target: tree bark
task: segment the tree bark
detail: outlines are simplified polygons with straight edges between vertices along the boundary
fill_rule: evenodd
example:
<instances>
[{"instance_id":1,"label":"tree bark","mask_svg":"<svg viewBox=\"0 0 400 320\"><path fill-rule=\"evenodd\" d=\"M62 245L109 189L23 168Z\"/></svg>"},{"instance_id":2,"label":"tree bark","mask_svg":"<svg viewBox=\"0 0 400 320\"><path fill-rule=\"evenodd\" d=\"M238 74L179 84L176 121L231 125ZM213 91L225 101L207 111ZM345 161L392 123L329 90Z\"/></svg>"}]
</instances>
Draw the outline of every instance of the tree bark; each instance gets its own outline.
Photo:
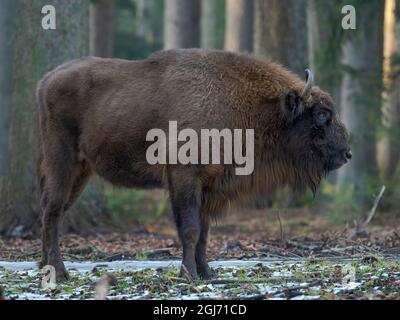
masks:
<instances>
[{"instance_id":1,"label":"tree bark","mask_svg":"<svg viewBox=\"0 0 400 320\"><path fill-rule=\"evenodd\" d=\"M253 0L226 0L226 17L225 40L225 50L241 52L252 52L253 46L254 2Z\"/></svg>"},{"instance_id":2,"label":"tree bark","mask_svg":"<svg viewBox=\"0 0 400 320\"><path fill-rule=\"evenodd\" d=\"M200 17L200 4L199 0L165 0L164 37L164 45L165 49L184 48L190 48L199 47L200 25L199 27Z\"/></svg>"},{"instance_id":3,"label":"tree bark","mask_svg":"<svg viewBox=\"0 0 400 320\"><path fill-rule=\"evenodd\" d=\"M13 52L12 41L14 25L13 20L15 16L15 0L4 0L0 2L0 80L0 194L2 187L2 180L6 172L9 144L9 130L12 94L12 78Z\"/></svg>"},{"instance_id":4,"label":"tree bark","mask_svg":"<svg viewBox=\"0 0 400 320\"><path fill-rule=\"evenodd\" d=\"M255 0L255 15L254 38L254 50L257 55L269 57L272 61L280 63L292 71L304 78L305 69L309 68L307 22L307 5L305 0ZM286 207L292 202L293 194L288 188L284 188L281 193L279 190L270 197L277 201L281 207Z\"/></svg>"},{"instance_id":5,"label":"tree bark","mask_svg":"<svg viewBox=\"0 0 400 320\"><path fill-rule=\"evenodd\" d=\"M340 111L342 75L339 71L341 68L341 55L342 51L340 45L343 35L341 28L337 28L343 18L341 11L342 5L336 1L326 0L309 0L307 3L308 39L309 53L309 64L312 71L314 72L316 84L331 95L334 101L336 108ZM335 184L337 176L337 170L329 174L328 179L330 183Z\"/></svg>"},{"instance_id":6,"label":"tree bark","mask_svg":"<svg viewBox=\"0 0 400 320\"><path fill-rule=\"evenodd\" d=\"M391 179L394 175L398 166L400 155L400 139L399 135L400 117L400 88L399 67L395 65L394 59L400 55L400 22L396 20L396 6L400 6L400 1L390 0L386 0L385 6L384 39L384 63L383 67L384 77L384 89L382 107L382 123L384 134L378 144L378 162L382 176L386 180Z\"/></svg>"},{"instance_id":7,"label":"tree bark","mask_svg":"<svg viewBox=\"0 0 400 320\"><path fill-rule=\"evenodd\" d=\"M37 152L36 125L36 111L35 94L37 83L44 75L48 71L68 60L89 55L89 27L88 23L89 11L89 2L85 0L54 0L50 3L55 6L57 13L57 30L44 30L41 26L42 15L40 13L43 6L49 3L45 1L31 1L15 0L16 12L14 21L15 29L13 40L14 56L12 98L12 107L10 116L9 145L9 151L3 187L0 196L0 233L9 236L17 236L32 230L37 231L39 224L36 191L36 164ZM71 220L79 213L80 220L84 217L81 204L69 215ZM92 203L97 203L97 198L88 197L83 203L88 209L88 202L91 208L95 207Z\"/></svg>"},{"instance_id":8,"label":"tree bark","mask_svg":"<svg viewBox=\"0 0 400 320\"><path fill-rule=\"evenodd\" d=\"M343 17L340 10L342 6L331 0L309 0L307 8L309 59L309 65L314 72L317 84L323 89L329 92L338 106L340 102L340 93L342 76L340 71L341 63L341 55L342 51L339 44L341 43L343 35L341 29L336 27L340 24Z\"/></svg>"},{"instance_id":9,"label":"tree bark","mask_svg":"<svg viewBox=\"0 0 400 320\"><path fill-rule=\"evenodd\" d=\"M147 0L135 0L136 10L137 26L137 35L143 38L145 38L151 24L150 21L150 11L151 9L155 10L151 6L152 3Z\"/></svg>"},{"instance_id":10,"label":"tree bark","mask_svg":"<svg viewBox=\"0 0 400 320\"><path fill-rule=\"evenodd\" d=\"M209 49L219 48L223 48L223 33L220 42L220 24L224 19L224 15L220 13L220 9L224 4L224 0L202 0L201 3L201 47Z\"/></svg>"},{"instance_id":11,"label":"tree bark","mask_svg":"<svg viewBox=\"0 0 400 320\"><path fill-rule=\"evenodd\" d=\"M342 63L347 68L342 81L341 96L341 117L349 132L353 155L352 161L338 171L338 181L340 186L346 184L352 186L361 197L355 197L355 202L362 200L362 190L366 189L367 178L376 174L376 148L375 144L376 138L376 124L374 120L379 118L379 110L381 103L382 81L383 37L383 23L384 2L360 3L357 7L357 29L344 41Z\"/></svg>"},{"instance_id":12,"label":"tree bark","mask_svg":"<svg viewBox=\"0 0 400 320\"><path fill-rule=\"evenodd\" d=\"M109 58L113 56L114 38L114 10L115 4L114 0L101 0L90 4L90 54L96 56L105 58Z\"/></svg>"},{"instance_id":13,"label":"tree bark","mask_svg":"<svg viewBox=\"0 0 400 320\"><path fill-rule=\"evenodd\" d=\"M307 5L305 0L256 0L255 9L255 25L254 48L256 54L269 57L274 61L281 63L293 71L303 76L305 69L309 67L308 56L307 23L306 13Z\"/></svg>"}]
</instances>

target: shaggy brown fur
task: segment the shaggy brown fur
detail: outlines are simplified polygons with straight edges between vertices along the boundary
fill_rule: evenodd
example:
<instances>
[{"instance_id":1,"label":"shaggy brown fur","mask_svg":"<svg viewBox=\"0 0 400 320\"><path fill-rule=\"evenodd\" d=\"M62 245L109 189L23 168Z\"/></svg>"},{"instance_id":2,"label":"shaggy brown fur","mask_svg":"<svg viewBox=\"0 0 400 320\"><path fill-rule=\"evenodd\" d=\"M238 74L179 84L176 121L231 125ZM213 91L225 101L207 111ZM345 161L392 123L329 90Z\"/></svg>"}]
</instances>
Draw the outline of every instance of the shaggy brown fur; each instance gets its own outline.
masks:
<instances>
[{"instance_id":1,"label":"shaggy brown fur","mask_svg":"<svg viewBox=\"0 0 400 320\"><path fill-rule=\"evenodd\" d=\"M281 66L249 55L196 49L159 52L142 61L132 61L92 58L81 59L66 63L45 76L38 86L39 120L39 163L40 207L43 212L43 254L42 265L50 264L56 267L58 278L66 276L58 244L58 229L61 216L77 199L93 172L115 185L132 188L151 188L160 187L169 189L173 209L183 248L183 263L193 277L211 275L206 260L206 248L210 216L220 214L229 203L258 195L279 186L289 185L295 189L303 189L308 186L314 191L327 171L340 167L350 157L346 131L336 115L332 101L328 94L315 86L307 97L301 95L305 83ZM168 132L168 121L177 121L178 129L191 128L199 132L201 128L255 129L255 170L251 176L235 176L234 165L149 165L146 160L146 150L151 143L146 141L147 132L156 127Z\"/></svg>"}]
</instances>

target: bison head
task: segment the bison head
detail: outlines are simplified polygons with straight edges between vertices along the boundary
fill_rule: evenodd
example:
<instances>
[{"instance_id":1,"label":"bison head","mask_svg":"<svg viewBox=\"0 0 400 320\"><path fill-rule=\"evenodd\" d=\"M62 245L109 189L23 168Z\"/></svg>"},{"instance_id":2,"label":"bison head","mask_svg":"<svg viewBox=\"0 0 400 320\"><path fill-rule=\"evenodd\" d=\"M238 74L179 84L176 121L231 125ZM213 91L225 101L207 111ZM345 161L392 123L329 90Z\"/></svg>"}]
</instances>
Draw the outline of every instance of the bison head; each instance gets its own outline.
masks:
<instances>
[{"instance_id":1,"label":"bison head","mask_svg":"<svg viewBox=\"0 0 400 320\"><path fill-rule=\"evenodd\" d=\"M319 88L313 86L313 74L307 69L307 79L305 87L299 92L294 91L289 91L284 97L282 103L282 112L284 123L282 146L288 159L291 161L296 173L294 182L297 186L307 184L314 192L322 179L328 172L339 168L350 160L352 156L348 142L348 135L345 127L340 120L330 96Z\"/></svg>"}]
</instances>

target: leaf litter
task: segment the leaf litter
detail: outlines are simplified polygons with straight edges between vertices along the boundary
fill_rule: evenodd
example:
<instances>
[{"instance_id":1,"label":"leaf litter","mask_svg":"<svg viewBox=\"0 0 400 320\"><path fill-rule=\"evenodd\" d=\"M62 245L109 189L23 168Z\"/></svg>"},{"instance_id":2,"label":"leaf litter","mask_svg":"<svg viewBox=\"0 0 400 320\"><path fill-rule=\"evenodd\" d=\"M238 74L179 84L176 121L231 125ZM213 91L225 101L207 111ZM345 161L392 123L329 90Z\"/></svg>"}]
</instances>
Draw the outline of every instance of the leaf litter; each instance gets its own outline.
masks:
<instances>
[{"instance_id":1,"label":"leaf litter","mask_svg":"<svg viewBox=\"0 0 400 320\"><path fill-rule=\"evenodd\" d=\"M189 282L179 277L181 250L172 223L161 221L142 230L137 230L127 233L106 233L83 236L68 234L62 237L61 244L64 259L70 274L70 280L51 290L44 290L41 286L42 275L34 263L40 259L40 240L28 237L9 239L0 239L0 299L105 299L109 300L132 299L293 299L297 300L316 299L400 299L400 234L397 220L390 224L385 220L383 225L368 225L363 232L354 233L351 229L337 229L325 224L319 218L297 213L292 216L282 215L283 223L265 222L265 215L245 215L222 226L214 226L209 247L209 258L217 261L211 264L218 277L210 281Z\"/></svg>"}]
</instances>

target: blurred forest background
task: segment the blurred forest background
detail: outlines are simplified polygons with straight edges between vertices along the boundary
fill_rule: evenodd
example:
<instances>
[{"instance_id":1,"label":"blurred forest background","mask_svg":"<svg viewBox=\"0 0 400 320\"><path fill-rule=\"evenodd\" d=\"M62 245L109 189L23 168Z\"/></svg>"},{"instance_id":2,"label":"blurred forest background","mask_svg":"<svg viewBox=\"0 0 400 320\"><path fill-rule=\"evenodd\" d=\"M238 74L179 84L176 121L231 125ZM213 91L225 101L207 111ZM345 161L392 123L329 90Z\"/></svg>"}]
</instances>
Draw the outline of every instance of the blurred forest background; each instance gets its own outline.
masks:
<instances>
[{"instance_id":1,"label":"blurred forest background","mask_svg":"<svg viewBox=\"0 0 400 320\"><path fill-rule=\"evenodd\" d=\"M248 52L272 58L303 77L305 67L314 70L317 84L332 94L342 118L350 132L353 155L351 163L330 176L314 199L311 194L299 197L285 189L249 205L258 208L306 208L337 223L346 223L367 213L382 185L386 185L386 192L379 209L400 217L400 177L399 173L400 143L400 0L394 0L182 0L0 0L0 234L7 236L18 236L37 230L38 224L35 165L36 161L36 119L35 89L38 80L49 70L67 60L89 55L130 59L141 59L158 50L173 48L202 47ZM163 191L118 190L96 179L89 186L80 201L67 216L65 225L68 231L85 232L102 225L129 225L129 221L145 221L158 218L169 212L167 196ZM47 4L54 5L57 11L57 30L43 30L41 8ZM343 30L342 23L344 5L352 5L356 10L356 30Z\"/></svg>"}]
</instances>

